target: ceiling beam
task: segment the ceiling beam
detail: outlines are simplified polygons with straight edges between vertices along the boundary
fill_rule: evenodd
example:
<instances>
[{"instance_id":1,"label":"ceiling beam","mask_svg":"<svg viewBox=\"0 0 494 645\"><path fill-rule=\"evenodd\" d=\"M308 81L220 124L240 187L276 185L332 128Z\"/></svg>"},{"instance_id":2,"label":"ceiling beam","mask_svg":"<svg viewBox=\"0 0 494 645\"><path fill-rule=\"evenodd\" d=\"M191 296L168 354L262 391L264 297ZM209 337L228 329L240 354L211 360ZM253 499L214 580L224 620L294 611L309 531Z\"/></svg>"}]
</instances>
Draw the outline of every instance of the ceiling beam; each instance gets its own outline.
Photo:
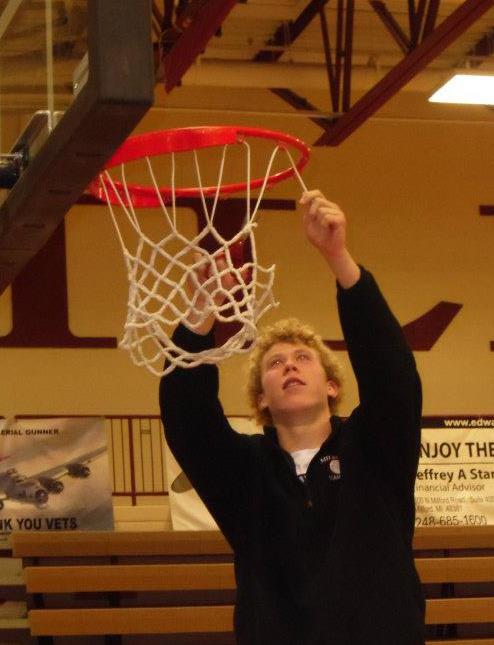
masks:
<instances>
[{"instance_id":1,"label":"ceiling beam","mask_svg":"<svg viewBox=\"0 0 494 645\"><path fill-rule=\"evenodd\" d=\"M404 54L407 54L410 50L412 43L389 10L384 2L380 0L371 0L370 4ZM410 21L413 25L415 18L414 7L410 6Z\"/></svg>"},{"instance_id":2,"label":"ceiling beam","mask_svg":"<svg viewBox=\"0 0 494 645\"><path fill-rule=\"evenodd\" d=\"M0 39L1 39L11 23L17 11L22 3L22 0L9 0L7 4L3 10L0 15Z\"/></svg>"},{"instance_id":3,"label":"ceiling beam","mask_svg":"<svg viewBox=\"0 0 494 645\"><path fill-rule=\"evenodd\" d=\"M334 63L332 54L328 26L324 8L319 9L321 28L321 34L325 53L326 65L332 108L335 113L347 111L350 107L353 46L354 0L338 0L336 23L336 45L334 49Z\"/></svg>"},{"instance_id":4,"label":"ceiling beam","mask_svg":"<svg viewBox=\"0 0 494 645\"><path fill-rule=\"evenodd\" d=\"M267 44L269 47L287 47L296 40L322 8L327 4L328 0L312 0L299 15L296 20L281 24ZM270 49L260 50L253 58L254 62L275 62L284 54L284 50L274 51Z\"/></svg>"},{"instance_id":5,"label":"ceiling beam","mask_svg":"<svg viewBox=\"0 0 494 645\"><path fill-rule=\"evenodd\" d=\"M185 73L204 50L209 41L219 28L238 0L208 0L195 14L192 22L177 40L171 49L165 55L163 59L165 87L167 94L179 84Z\"/></svg>"},{"instance_id":6,"label":"ceiling beam","mask_svg":"<svg viewBox=\"0 0 494 645\"><path fill-rule=\"evenodd\" d=\"M435 27L439 9L440 0L430 0L425 18L425 23L422 32L422 40L428 37L430 33L432 33Z\"/></svg>"},{"instance_id":7,"label":"ceiling beam","mask_svg":"<svg viewBox=\"0 0 494 645\"><path fill-rule=\"evenodd\" d=\"M494 6L494 0L466 0L456 9L433 31L423 41L418 47L409 54L370 90L353 105L349 111L345 114L328 130L316 141L315 145L328 145L335 146L341 143L414 77L486 12Z\"/></svg>"},{"instance_id":8,"label":"ceiling beam","mask_svg":"<svg viewBox=\"0 0 494 645\"><path fill-rule=\"evenodd\" d=\"M494 28L490 28L492 29L487 33L476 43L471 47L466 56L472 66L477 67L481 64L482 60L491 57L494 53Z\"/></svg>"}]
</instances>

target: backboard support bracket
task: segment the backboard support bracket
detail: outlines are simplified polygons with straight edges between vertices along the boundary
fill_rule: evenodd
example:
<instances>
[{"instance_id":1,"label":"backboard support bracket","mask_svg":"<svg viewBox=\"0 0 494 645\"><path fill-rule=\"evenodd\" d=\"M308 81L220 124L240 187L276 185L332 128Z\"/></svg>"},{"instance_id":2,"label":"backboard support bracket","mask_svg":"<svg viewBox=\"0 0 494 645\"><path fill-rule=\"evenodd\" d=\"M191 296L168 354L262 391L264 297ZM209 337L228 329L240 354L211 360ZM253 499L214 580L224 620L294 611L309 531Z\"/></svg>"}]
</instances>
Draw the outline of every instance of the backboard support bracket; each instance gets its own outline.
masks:
<instances>
[{"instance_id":1,"label":"backboard support bracket","mask_svg":"<svg viewBox=\"0 0 494 645\"><path fill-rule=\"evenodd\" d=\"M89 67L88 80L53 129L37 154L28 165L0 207L0 294L8 287L29 260L40 250L57 228L67 212L109 158L133 130L153 103L154 93L154 74L151 35L151 5L143 0L88 0L88 55Z\"/></svg>"}]
</instances>

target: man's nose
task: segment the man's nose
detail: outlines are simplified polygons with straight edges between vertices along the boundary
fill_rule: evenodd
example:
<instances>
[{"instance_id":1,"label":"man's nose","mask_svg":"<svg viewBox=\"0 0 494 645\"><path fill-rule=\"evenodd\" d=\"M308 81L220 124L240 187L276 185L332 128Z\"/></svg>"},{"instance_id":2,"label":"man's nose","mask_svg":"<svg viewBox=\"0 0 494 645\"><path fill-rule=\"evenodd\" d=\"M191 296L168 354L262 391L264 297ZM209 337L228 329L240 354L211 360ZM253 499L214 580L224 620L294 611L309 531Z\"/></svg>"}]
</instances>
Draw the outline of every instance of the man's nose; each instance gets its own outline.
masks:
<instances>
[{"instance_id":1,"label":"man's nose","mask_svg":"<svg viewBox=\"0 0 494 645\"><path fill-rule=\"evenodd\" d=\"M285 363L284 368L284 374L285 374L291 371L296 370L298 369L296 364L294 360L288 358Z\"/></svg>"}]
</instances>

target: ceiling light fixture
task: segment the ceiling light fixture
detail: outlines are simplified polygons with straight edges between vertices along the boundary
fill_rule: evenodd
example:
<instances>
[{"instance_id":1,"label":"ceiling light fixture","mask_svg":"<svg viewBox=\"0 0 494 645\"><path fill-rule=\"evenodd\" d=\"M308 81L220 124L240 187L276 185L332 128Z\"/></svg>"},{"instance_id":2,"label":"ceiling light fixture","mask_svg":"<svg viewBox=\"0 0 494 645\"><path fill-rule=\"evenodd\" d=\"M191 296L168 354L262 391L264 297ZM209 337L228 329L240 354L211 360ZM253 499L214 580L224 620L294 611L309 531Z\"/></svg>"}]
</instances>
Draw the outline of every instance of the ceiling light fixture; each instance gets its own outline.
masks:
<instances>
[{"instance_id":1,"label":"ceiling light fixture","mask_svg":"<svg viewBox=\"0 0 494 645\"><path fill-rule=\"evenodd\" d=\"M460 73L462 74L456 74L441 87L429 98L429 102L465 104L490 105L494 105L494 75Z\"/></svg>"}]
</instances>

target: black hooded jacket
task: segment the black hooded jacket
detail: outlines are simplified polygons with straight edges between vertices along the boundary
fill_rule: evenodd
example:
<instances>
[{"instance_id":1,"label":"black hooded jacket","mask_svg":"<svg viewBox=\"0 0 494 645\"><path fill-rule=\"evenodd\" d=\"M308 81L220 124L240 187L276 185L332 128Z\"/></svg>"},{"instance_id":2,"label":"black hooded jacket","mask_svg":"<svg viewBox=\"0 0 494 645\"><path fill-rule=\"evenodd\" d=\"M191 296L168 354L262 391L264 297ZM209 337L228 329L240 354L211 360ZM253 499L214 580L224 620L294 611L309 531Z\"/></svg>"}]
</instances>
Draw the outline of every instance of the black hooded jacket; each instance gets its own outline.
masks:
<instances>
[{"instance_id":1,"label":"black hooded jacket","mask_svg":"<svg viewBox=\"0 0 494 645\"><path fill-rule=\"evenodd\" d=\"M424 603L411 549L414 527L414 487L420 444L421 388L413 357L398 325L370 273L363 269L359 282L349 289L338 288L338 304L341 323L358 386L360 403L347 419L331 416L331 433L309 465L305 484L296 476L292 457L278 446L275 429L265 427L265 434L249 436L236 433L229 425L218 399L218 369L210 364L190 369L177 368L161 380L160 401L167 443L234 550L237 587L235 630L238 645L424 645ZM179 325L173 338L178 345L197 351L212 346L213 336L198 336Z\"/></svg>"}]
</instances>

